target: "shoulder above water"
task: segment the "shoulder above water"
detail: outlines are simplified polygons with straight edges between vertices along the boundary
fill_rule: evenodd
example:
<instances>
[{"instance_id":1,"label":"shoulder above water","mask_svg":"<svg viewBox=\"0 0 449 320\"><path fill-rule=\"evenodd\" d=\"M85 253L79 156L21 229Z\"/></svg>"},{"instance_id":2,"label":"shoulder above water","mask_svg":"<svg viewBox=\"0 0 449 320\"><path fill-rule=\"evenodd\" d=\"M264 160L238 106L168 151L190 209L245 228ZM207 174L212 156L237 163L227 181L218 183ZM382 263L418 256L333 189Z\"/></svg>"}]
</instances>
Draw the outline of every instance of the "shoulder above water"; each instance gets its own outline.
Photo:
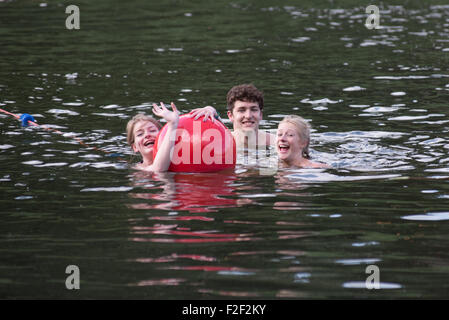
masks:
<instances>
[{"instance_id":1,"label":"shoulder above water","mask_svg":"<svg viewBox=\"0 0 449 320\"><path fill-rule=\"evenodd\" d=\"M303 158L300 163L289 164L280 162L280 166L286 168L299 168L312 169L316 168L327 169L333 168L331 166L325 163L316 162L306 159Z\"/></svg>"},{"instance_id":2,"label":"shoulder above water","mask_svg":"<svg viewBox=\"0 0 449 320\"><path fill-rule=\"evenodd\" d=\"M143 163L140 163L136 164L133 168L133 169L145 171L151 172L155 171L153 169L153 165L144 165Z\"/></svg>"},{"instance_id":3,"label":"shoulder above water","mask_svg":"<svg viewBox=\"0 0 449 320\"><path fill-rule=\"evenodd\" d=\"M333 168L330 165L323 163L309 161L309 165L306 167L311 168Z\"/></svg>"}]
</instances>

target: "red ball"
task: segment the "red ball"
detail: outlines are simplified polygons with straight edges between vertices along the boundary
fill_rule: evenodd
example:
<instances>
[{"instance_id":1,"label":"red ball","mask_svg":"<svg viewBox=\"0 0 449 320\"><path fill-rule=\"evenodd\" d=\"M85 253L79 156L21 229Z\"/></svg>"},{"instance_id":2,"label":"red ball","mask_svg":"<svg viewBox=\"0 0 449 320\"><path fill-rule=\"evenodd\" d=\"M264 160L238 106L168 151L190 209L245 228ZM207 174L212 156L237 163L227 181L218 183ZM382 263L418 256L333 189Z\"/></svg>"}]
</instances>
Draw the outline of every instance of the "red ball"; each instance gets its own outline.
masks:
<instances>
[{"instance_id":1,"label":"red ball","mask_svg":"<svg viewBox=\"0 0 449 320\"><path fill-rule=\"evenodd\" d=\"M203 116L196 120L185 115L181 115L179 119L172 159L168 171L179 172L214 172L235 167L236 161L236 145L232 133L221 122L217 120L213 123L209 120L203 123ZM166 124L159 133L154 146L153 158L156 156L161 139L164 137L167 130Z\"/></svg>"}]
</instances>

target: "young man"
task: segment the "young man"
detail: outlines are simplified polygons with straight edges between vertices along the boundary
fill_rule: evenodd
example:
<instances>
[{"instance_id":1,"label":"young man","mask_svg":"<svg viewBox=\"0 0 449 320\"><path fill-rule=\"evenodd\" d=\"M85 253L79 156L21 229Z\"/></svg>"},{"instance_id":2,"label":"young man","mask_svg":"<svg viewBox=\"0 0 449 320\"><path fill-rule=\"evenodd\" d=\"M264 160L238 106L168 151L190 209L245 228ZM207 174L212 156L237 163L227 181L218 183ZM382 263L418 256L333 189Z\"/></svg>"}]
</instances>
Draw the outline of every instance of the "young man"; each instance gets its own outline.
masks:
<instances>
[{"instance_id":1,"label":"young man","mask_svg":"<svg viewBox=\"0 0 449 320\"><path fill-rule=\"evenodd\" d=\"M233 125L234 130L232 133L236 142L237 149L250 148L261 148L265 149L268 146L275 144L275 135L259 130L259 124L262 119L264 103L263 93L257 89L253 84L243 84L232 87L227 94L227 114ZM196 119L205 114L205 122L209 116L213 119L213 114L218 115L215 109L208 105L207 107L193 110L192 115Z\"/></svg>"}]
</instances>

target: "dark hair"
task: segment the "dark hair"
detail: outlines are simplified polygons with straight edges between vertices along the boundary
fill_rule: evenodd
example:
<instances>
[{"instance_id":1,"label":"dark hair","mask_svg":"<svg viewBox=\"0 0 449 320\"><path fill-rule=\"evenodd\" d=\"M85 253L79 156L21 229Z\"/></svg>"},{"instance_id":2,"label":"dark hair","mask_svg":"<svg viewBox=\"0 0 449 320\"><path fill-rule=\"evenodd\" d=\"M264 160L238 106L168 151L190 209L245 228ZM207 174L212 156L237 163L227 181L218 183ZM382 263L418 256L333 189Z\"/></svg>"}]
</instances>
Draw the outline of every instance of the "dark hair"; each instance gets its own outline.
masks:
<instances>
[{"instance_id":1,"label":"dark hair","mask_svg":"<svg viewBox=\"0 0 449 320\"><path fill-rule=\"evenodd\" d=\"M227 107L228 111L232 112L234 105L236 101L253 102L257 102L259 106L260 110L263 110L264 102L263 93L256 88L253 84L243 84L232 87L227 94Z\"/></svg>"}]
</instances>

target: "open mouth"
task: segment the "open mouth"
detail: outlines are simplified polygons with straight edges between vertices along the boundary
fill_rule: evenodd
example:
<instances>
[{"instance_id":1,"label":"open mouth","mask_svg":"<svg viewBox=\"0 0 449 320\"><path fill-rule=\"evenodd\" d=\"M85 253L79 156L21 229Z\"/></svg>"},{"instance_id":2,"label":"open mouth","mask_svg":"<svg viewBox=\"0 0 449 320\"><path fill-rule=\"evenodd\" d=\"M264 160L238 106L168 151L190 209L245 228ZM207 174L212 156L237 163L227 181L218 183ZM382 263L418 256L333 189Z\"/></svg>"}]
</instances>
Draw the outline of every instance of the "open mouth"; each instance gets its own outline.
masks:
<instances>
[{"instance_id":1,"label":"open mouth","mask_svg":"<svg viewBox=\"0 0 449 320\"><path fill-rule=\"evenodd\" d=\"M144 144L145 147L149 147L154 145L155 141L153 140L148 140L150 141L146 141Z\"/></svg>"},{"instance_id":2,"label":"open mouth","mask_svg":"<svg viewBox=\"0 0 449 320\"><path fill-rule=\"evenodd\" d=\"M244 121L241 123L245 126L254 126L255 122L253 121Z\"/></svg>"},{"instance_id":3,"label":"open mouth","mask_svg":"<svg viewBox=\"0 0 449 320\"><path fill-rule=\"evenodd\" d=\"M290 147L287 145L278 145L278 148L281 153L284 153L288 151Z\"/></svg>"}]
</instances>

